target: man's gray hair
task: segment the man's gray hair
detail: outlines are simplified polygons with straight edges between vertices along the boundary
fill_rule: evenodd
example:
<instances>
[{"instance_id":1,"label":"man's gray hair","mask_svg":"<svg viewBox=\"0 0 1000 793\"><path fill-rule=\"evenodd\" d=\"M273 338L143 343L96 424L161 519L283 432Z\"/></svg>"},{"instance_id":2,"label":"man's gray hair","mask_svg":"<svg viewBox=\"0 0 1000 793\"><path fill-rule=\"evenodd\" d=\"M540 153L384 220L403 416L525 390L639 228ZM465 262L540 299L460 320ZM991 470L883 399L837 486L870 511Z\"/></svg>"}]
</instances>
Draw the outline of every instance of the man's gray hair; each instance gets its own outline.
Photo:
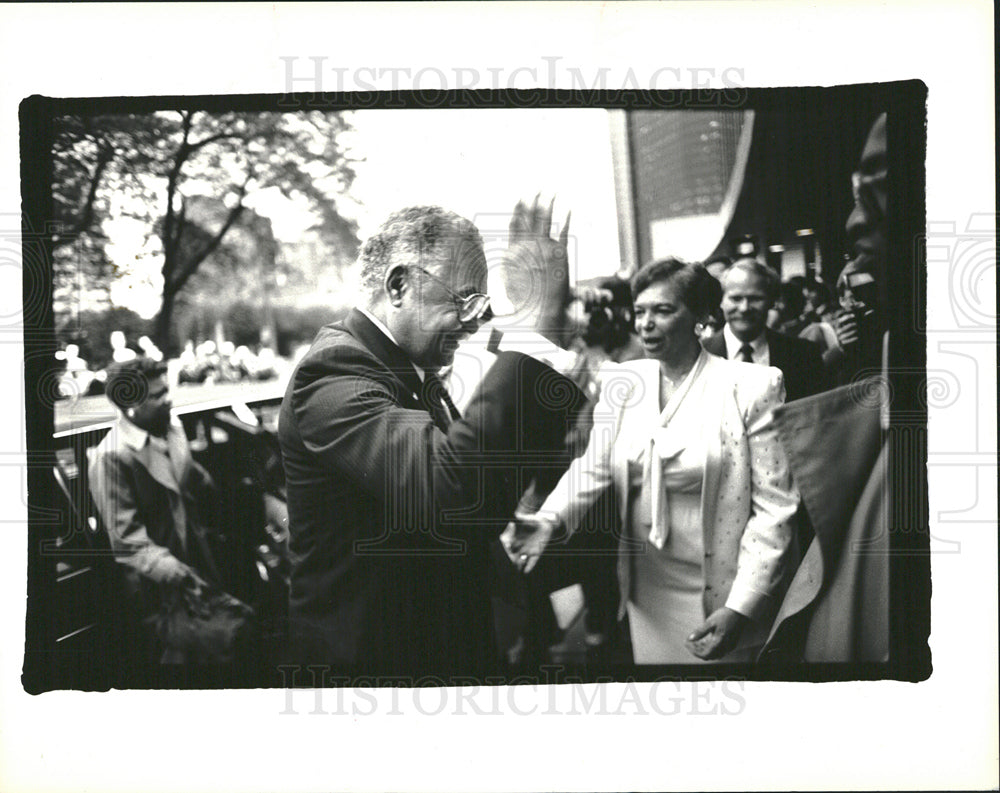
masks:
<instances>
[{"instance_id":1,"label":"man's gray hair","mask_svg":"<svg viewBox=\"0 0 1000 793\"><path fill-rule=\"evenodd\" d=\"M425 267L432 265L461 245L483 246L481 235L473 223L455 213L437 206L410 206L392 213L374 234L363 244L359 258L362 288L370 295L376 295L381 290L387 271L394 265L417 265Z\"/></svg>"},{"instance_id":2,"label":"man's gray hair","mask_svg":"<svg viewBox=\"0 0 1000 793\"><path fill-rule=\"evenodd\" d=\"M765 263L750 257L736 260L722 275L720 280L725 291L726 281L735 271L740 270L757 276L762 281L765 293L770 301L774 302L778 297L780 289L780 277L776 271Z\"/></svg>"}]
</instances>

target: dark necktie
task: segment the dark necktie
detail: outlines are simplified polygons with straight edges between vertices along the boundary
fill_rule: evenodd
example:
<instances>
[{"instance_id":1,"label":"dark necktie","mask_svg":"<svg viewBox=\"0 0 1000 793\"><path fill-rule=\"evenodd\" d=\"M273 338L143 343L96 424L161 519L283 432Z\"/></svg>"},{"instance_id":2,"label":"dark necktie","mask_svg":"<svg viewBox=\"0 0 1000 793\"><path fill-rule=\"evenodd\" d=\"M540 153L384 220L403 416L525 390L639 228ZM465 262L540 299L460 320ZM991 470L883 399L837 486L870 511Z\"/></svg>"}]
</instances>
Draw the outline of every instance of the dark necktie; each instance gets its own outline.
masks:
<instances>
[{"instance_id":1,"label":"dark necktie","mask_svg":"<svg viewBox=\"0 0 1000 793\"><path fill-rule=\"evenodd\" d=\"M439 377L435 374L428 372L425 377L422 390L425 404L427 405L436 424L442 431L446 431L451 422L460 418L460 414L453 402Z\"/></svg>"},{"instance_id":2,"label":"dark necktie","mask_svg":"<svg viewBox=\"0 0 1000 793\"><path fill-rule=\"evenodd\" d=\"M750 344L745 343L741 347L739 351L740 360L749 363L753 363L753 350Z\"/></svg>"}]
</instances>

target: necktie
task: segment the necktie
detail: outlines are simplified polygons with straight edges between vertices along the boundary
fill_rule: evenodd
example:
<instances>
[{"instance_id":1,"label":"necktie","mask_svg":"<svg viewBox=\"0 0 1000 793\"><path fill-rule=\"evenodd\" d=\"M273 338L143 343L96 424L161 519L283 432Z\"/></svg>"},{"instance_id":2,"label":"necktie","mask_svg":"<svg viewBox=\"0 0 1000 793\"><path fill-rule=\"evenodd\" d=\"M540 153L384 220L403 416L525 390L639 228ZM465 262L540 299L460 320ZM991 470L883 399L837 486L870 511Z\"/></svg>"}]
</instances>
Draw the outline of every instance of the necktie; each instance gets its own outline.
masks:
<instances>
[{"instance_id":1,"label":"necktie","mask_svg":"<svg viewBox=\"0 0 1000 793\"><path fill-rule=\"evenodd\" d=\"M753 363L753 350L750 344L744 343L739 349L740 360L749 363Z\"/></svg>"},{"instance_id":2,"label":"necktie","mask_svg":"<svg viewBox=\"0 0 1000 793\"><path fill-rule=\"evenodd\" d=\"M440 379L436 374L428 372L425 377L423 384L422 395L436 424L441 430L446 432L451 422L458 419L460 415Z\"/></svg>"}]
</instances>

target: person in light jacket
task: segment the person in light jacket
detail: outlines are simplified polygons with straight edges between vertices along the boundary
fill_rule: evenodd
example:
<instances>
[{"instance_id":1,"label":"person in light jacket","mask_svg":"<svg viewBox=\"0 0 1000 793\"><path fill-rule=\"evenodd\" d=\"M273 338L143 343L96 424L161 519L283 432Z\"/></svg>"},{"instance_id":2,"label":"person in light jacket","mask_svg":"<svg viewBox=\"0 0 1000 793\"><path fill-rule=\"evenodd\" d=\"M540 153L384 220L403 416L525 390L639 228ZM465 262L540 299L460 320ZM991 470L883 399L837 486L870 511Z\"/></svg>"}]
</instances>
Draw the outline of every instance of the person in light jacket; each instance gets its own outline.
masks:
<instances>
[{"instance_id":1,"label":"person in light jacket","mask_svg":"<svg viewBox=\"0 0 1000 793\"><path fill-rule=\"evenodd\" d=\"M790 478L788 463L771 424L772 411L784 402L783 374L776 368L722 359L701 349L698 326L719 307L721 287L702 266L669 259L646 265L632 279L637 330L647 358L602 368L603 387L586 453L576 459L536 514L523 514L507 543L528 560L523 567L528 572L560 527L572 533L590 504L608 487L616 488L624 528L618 539L619 619L627 612L635 661L639 664L678 664L720 660L733 662L752 661L764 641L796 557L793 521L800 500Z\"/></svg>"}]
</instances>

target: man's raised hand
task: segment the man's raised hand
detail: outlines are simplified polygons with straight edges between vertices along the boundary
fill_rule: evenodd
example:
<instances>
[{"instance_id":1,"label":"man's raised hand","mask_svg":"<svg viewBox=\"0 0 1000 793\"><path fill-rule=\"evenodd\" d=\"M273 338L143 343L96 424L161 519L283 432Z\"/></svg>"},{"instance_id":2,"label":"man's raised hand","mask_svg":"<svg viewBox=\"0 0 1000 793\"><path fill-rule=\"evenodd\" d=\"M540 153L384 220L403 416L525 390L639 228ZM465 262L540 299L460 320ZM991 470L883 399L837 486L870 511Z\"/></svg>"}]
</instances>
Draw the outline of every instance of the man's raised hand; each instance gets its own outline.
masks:
<instances>
[{"instance_id":1,"label":"man's raised hand","mask_svg":"<svg viewBox=\"0 0 1000 793\"><path fill-rule=\"evenodd\" d=\"M570 302L568 255L569 213L557 239L550 237L554 199L547 205L539 203L540 196L536 195L530 207L520 200L516 205L509 226L509 245L501 257L498 269L499 278L511 306L511 312L505 317L498 311L497 322L508 331L520 329L535 331L562 347L567 342L568 326L566 310Z\"/></svg>"}]
</instances>

